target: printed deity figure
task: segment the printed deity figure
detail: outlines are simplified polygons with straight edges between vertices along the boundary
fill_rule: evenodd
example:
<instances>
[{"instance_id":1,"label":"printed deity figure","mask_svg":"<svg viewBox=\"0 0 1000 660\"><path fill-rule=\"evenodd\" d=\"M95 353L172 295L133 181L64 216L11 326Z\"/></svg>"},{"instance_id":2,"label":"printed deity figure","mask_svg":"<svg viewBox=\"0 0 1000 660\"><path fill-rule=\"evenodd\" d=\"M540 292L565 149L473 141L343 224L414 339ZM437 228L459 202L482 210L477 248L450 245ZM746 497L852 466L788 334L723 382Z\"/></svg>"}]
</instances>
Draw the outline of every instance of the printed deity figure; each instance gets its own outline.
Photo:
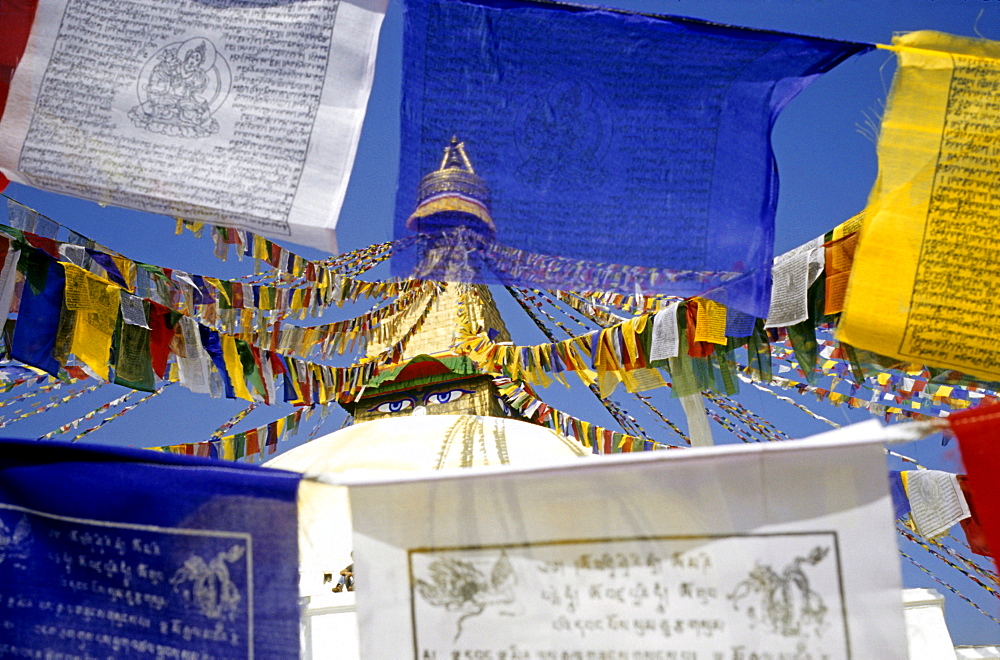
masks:
<instances>
[{"instance_id":1,"label":"printed deity figure","mask_svg":"<svg viewBox=\"0 0 1000 660\"><path fill-rule=\"evenodd\" d=\"M206 137L219 131L219 124L211 115L211 109L205 97L206 92L215 93L209 86L216 81L208 76L216 66L217 53L211 42L203 38L193 38L175 47L167 47L158 54L159 61L154 65L144 85L140 81L140 89L144 92L145 100L140 93L141 104L130 111L129 115L135 125L156 133L174 136L193 137Z\"/></svg>"}]
</instances>

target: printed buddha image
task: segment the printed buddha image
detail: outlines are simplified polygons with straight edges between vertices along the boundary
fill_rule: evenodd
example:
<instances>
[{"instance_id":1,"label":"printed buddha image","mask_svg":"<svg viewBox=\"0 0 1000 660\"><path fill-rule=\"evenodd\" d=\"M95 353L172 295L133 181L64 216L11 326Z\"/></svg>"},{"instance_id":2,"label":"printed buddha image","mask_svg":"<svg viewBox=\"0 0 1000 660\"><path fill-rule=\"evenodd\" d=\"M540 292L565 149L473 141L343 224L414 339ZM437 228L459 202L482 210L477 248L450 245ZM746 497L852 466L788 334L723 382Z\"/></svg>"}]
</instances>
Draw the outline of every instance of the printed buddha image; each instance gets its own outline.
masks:
<instances>
[{"instance_id":1,"label":"printed buddha image","mask_svg":"<svg viewBox=\"0 0 1000 660\"><path fill-rule=\"evenodd\" d=\"M207 137L219 131L219 123L211 116L228 94L230 77L227 63L208 39L194 38L181 43L172 44L159 51L144 67L138 83L138 93L140 104L132 108L129 115L135 125L150 132L179 137Z\"/></svg>"}]
</instances>

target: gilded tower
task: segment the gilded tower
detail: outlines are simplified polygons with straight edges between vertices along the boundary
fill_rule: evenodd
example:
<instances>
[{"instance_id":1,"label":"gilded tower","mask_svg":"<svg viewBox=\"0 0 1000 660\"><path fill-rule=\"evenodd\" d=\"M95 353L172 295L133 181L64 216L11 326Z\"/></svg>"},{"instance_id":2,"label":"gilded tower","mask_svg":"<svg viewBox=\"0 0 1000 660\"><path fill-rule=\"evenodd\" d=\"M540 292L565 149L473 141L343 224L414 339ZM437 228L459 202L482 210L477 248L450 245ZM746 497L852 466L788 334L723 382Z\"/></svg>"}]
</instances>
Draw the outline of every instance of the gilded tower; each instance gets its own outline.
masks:
<instances>
[{"instance_id":1,"label":"gilded tower","mask_svg":"<svg viewBox=\"0 0 1000 660\"><path fill-rule=\"evenodd\" d=\"M417 275L445 281L426 298L416 301L399 317L399 333L384 336L367 346L369 358L400 341L403 333L415 327L396 363L382 367L351 407L356 423L391 416L431 414L505 416L505 411L494 391L491 378L481 373L469 359L451 351L459 339L461 329L487 332L497 341L509 341L509 334L487 285L454 282L469 279L476 267L474 243L483 239L492 240L496 232L490 213L489 187L475 172L462 142L453 137L446 147L439 168L426 175L419 185L415 209L407 221L407 227L422 236L431 237L421 259Z\"/></svg>"}]
</instances>

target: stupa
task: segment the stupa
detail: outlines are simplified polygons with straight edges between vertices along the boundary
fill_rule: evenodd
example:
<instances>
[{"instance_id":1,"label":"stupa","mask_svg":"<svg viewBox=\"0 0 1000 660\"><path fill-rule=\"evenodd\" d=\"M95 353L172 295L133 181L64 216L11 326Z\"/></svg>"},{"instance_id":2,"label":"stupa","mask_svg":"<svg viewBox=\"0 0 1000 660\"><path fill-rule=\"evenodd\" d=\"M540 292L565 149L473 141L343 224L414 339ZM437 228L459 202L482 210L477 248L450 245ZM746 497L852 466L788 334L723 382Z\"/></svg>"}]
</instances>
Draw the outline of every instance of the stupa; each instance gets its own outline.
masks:
<instances>
[{"instance_id":1,"label":"stupa","mask_svg":"<svg viewBox=\"0 0 1000 660\"><path fill-rule=\"evenodd\" d=\"M381 364L356 399L339 402L354 417L352 425L284 453L266 464L271 467L328 475L363 470L426 471L489 465L547 465L579 459L591 455L575 441L545 427L521 420L503 402L490 375L468 357L455 351L462 329L487 332L496 341L509 341L509 333L487 286L462 282L475 264L458 240L430 241L421 261L420 274L440 281L427 305L415 303L402 313L397 332L368 343L366 359L373 359L408 335L404 348L391 363ZM340 574L352 563L350 514L345 489L305 480L301 488L300 520L301 592L304 598L322 599L336 610L338 601L327 599L332 590L334 599L347 596ZM484 181L474 172L463 143L453 137L445 149L440 167L423 178L409 226L427 236L491 237L496 232L489 211L489 191Z\"/></svg>"}]
</instances>

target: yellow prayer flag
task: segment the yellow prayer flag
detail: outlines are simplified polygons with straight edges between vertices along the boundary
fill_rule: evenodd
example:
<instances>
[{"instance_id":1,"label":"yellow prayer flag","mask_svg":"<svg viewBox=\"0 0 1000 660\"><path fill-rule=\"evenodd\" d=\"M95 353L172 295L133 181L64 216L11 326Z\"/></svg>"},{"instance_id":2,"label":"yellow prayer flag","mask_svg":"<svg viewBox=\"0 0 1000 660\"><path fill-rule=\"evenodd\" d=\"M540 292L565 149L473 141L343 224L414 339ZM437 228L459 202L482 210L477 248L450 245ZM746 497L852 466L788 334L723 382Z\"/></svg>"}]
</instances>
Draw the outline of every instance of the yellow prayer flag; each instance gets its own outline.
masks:
<instances>
[{"instance_id":1,"label":"yellow prayer flag","mask_svg":"<svg viewBox=\"0 0 1000 660\"><path fill-rule=\"evenodd\" d=\"M629 363L633 364L639 359L638 340L638 336L645 324L645 316L639 316L621 324L621 329L628 358ZM642 318L642 322L637 320Z\"/></svg>"},{"instance_id":2,"label":"yellow prayer flag","mask_svg":"<svg viewBox=\"0 0 1000 660\"><path fill-rule=\"evenodd\" d=\"M826 275L824 309L824 314L833 314L843 311L847 288L857 245L858 232L854 232L843 237L825 244L825 271Z\"/></svg>"},{"instance_id":3,"label":"yellow prayer flag","mask_svg":"<svg viewBox=\"0 0 1000 660\"><path fill-rule=\"evenodd\" d=\"M864 210L849 219L836 226L833 231L831 240L835 241L854 233L860 230L863 224Z\"/></svg>"},{"instance_id":4,"label":"yellow prayer flag","mask_svg":"<svg viewBox=\"0 0 1000 660\"><path fill-rule=\"evenodd\" d=\"M134 290L135 274L136 266L134 262L120 255L112 255L112 260L118 268L126 284L126 287L130 292Z\"/></svg>"},{"instance_id":5,"label":"yellow prayer flag","mask_svg":"<svg viewBox=\"0 0 1000 660\"><path fill-rule=\"evenodd\" d=\"M236 342L234 337L227 335L221 335L221 341L225 366L231 382L235 396L245 400L252 401L253 399L247 387L246 380L242 364L237 351Z\"/></svg>"},{"instance_id":6,"label":"yellow prayer flag","mask_svg":"<svg viewBox=\"0 0 1000 660\"><path fill-rule=\"evenodd\" d=\"M221 282L218 278L208 277L204 277L203 279L214 288L220 297L225 299L227 306L232 307L232 302Z\"/></svg>"},{"instance_id":7,"label":"yellow prayer flag","mask_svg":"<svg viewBox=\"0 0 1000 660\"><path fill-rule=\"evenodd\" d=\"M666 383L660 374L659 370L654 368L642 368L622 373L624 386L628 392L635 392L646 391L666 387Z\"/></svg>"},{"instance_id":8,"label":"yellow prayer flag","mask_svg":"<svg viewBox=\"0 0 1000 660\"><path fill-rule=\"evenodd\" d=\"M924 31L895 38L899 66L882 124L878 145L879 173L863 225L838 336L844 342L885 355L960 370L971 375L994 379L1000 376L1000 353L996 338L1000 331L1000 313L990 310L1000 278L998 269L983 266L1000 258L1000 248L994 238L1000 226L996 181L1000 173L1000 43Z\"/></svg>"},{"instance_id":9,"label":"yellow prayer flag","mask_svg":"<svg viewBox=\"0 0 1000 660\"><path fill-rule=\"evenodd\" d=\"M76 319L73 331L70 350L100 378L109 381L109 361L113 335L119 312L121 287L72 264L63 263L66 280L64 303L67 308L76 312Z\"/></svg>"},{"instance_id":10,"label":"yellow prayer flag","mask_svg":"<svg viewBox=\"0 0 1000 660\"><path fill-rule=\"evenodd\" d=\"M696 298L697 306L697 312L695 328L695 341L703 341L725 345L728 341L725 334L726 326L726 307L713 300L702 298Z\"/></svg>"}]
</instances>

